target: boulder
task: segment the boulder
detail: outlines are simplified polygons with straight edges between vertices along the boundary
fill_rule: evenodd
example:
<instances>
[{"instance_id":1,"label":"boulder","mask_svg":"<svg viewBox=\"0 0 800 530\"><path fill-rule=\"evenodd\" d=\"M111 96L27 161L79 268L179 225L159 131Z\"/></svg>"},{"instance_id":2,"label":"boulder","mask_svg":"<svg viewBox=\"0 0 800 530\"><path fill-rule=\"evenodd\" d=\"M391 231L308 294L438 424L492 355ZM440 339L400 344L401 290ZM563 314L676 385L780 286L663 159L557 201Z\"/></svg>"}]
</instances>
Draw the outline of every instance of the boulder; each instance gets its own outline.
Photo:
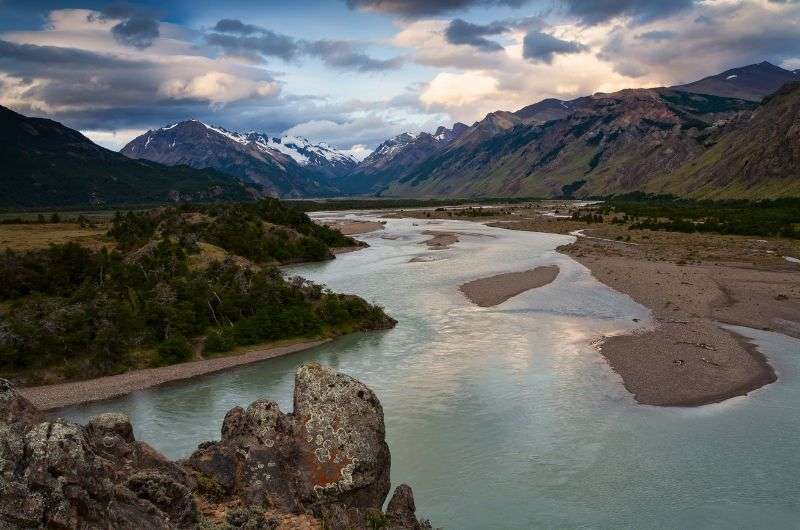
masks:
<instances>
[{"instance_id":1,"label":"boulder","mask_svg":"<svg viewBox=\"0 0 800 530\"><path fill-rule=\"evenodd\" d=\"M219 442L203 442L188 460L178 463L170 461L147 444L136 440L130 420L125 414L109 413L95 416L84 426L60 420L48 421L6 381L0 379L0 528L36 527L150 529L196 527L200 519L198 504L208 521L230 527L261 529L281 527L347 529L387 528L420 530L431 527L416 520L413 494L407 485L398 486L385 514L381 510L389 490L390 452L385 440L384 412L375 394L359 381L312 362L296 370L293 413L283 413L275 402L259 399L246 408L232 408L224 418Z\"/></svg>"},{"instance_id":2,"label":"boulder","mask_svg":"<svg viewBox=\"0 0 800 530\"><path fill-rule=\"evenodd\" d=\"M35 423L43 420L43 415L26 399L17 393L10 381L0 378L0 423L14 423L16 422Z\"/></svg>"},{"instance_id":3,"label":"boulder","mask_svg":"<svg viewBox=\"0 0 800 530\"><path fill-rule=\"evenodd\" d=\"M388 504L386 511L386 515L391 522L391 527L417 530L430 529L432 525L427 521L419 521L416 517L416 510L414 498L411 487L405 484L401 484L396 488L394 493Z\"/></svg>"},{"instance_id":4,"label":"boulder","mask_svg":"<svg viewBox=\"0 0 800 530\"><path fill-rule=\"evenodd\" d=\"M374 393L360 381L315 363L310 363L299 368L296 373L294 395L295 440L297 445L300 492L305 503L320 504L339 502L358 509L381 508L390 489L390 452L385 440L385 430L382 406Z\"/></svg>"},{"instance_id":5,"label":"boulder","mask_svg":"<svg viewBox=\"0 0 800 530\"><path fill-rule=\"evenodd\" d=\"M55 527L74 528L176 528L192 526L196 519L196 509L187 472L146 445L136 441L128 417L120 414L106 414L93 418L86 427L61 420L43 422L43 415L17 393L11 385L4 382L0 391L0 406L2 413L0 424L0 521L3 528Z\"/></svg>"}]
</instances>

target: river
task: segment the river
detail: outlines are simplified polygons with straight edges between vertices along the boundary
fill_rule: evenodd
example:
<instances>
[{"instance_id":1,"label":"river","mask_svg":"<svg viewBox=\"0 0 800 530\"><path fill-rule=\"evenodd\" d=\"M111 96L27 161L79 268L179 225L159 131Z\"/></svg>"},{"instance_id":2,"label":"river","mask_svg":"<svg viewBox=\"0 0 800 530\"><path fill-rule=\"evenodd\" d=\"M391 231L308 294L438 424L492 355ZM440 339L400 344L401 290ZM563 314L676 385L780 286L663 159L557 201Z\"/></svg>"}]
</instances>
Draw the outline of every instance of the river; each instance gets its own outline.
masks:
<instances>
[{"instance_id":1,"label":"river","mask_svg":"<svg viewBox=\"0 0 800 530\"><path fill-rule=\"evenodd\" d=\"M586 268L554 250L573 237L513 231L468 222L390 219L383 231L358 236L372 245L367 249L339 256L335 261L290 267L286 274L297 274L382 305L399 323L393 330L348 336L316 349L192 380L137 392L123 398L62 410L57 415L81 422L100 412L121 411L131 416L137 438L148 442L172 458L188 456L200 441L216 439L226 410L262 398L275 399L285 411L290 411L294 369L314 359L360 379L374 390L383 404L392 459L392 484L409 483L414 489L419 514L448 529L597 528L694 528L797 527L800 516L800 413L800 341L777 334L740 328L735 330L752 338L777 370L779 381L746 396L699 408L661 408L637 405L591 343L601 336L630 331L649 323L649 311L595 280ZM493 308L478 308L467 301L456 289L467 280L556 263L561 269L555 282L513 298ZM422 245L425 230L459 231L461 241L449 249L433 251Z\"/></svg>"}]
</instances>

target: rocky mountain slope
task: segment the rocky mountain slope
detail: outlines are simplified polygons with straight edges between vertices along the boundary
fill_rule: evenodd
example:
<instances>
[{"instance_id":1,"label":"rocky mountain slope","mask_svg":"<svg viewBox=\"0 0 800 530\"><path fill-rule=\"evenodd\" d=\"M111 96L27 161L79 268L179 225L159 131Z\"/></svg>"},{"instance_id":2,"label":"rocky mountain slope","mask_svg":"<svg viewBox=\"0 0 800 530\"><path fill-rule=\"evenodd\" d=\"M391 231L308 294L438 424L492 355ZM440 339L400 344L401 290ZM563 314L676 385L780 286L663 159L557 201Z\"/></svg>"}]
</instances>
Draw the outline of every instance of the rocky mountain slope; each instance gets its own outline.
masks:
<instances>
[{"instance_id":1,"label":"rocky mountain slope","mask_svg":"<svg viewBox=\"0 0 800 530\"><path fill-rule=\"evenodd\" d=\"M247 188L237 179L213 170L199 170L185 166L171 167L152 162L134 160L96 145L78 132L54 121L23 116L4 107L0 107L0 197L0 207L85 206L154 203L182 201L245 200L260 192L255 187Z\"/></svg>"},{"instance_id":2,"label":"rocky mountain slope","mask_svg":"<svg viewBox=\"0 0 800 530\"><path fill-rule=\"evenodd\" d=\"M740 197L763 198L783 196L800 196L800 81L786 85L773 95L767 97L753 113L733 122L718 135L709 139L707 149L671 173L666 175L647 186L648 191L711 198L735 198Z\"/></svg>"},{"instance_id":3,"label":"rocky mountain slope","mask_svg":"<svg viewBox=\"0 0 800 530\"><path fill-rule=\"evenodd\" d=\"M703 154L724 134L748 136L748 118L762 98L798 76L794 73L766 62L730 70L689 84L670 88L632 89L609 94L600 93L571 100L547 99L514 112L496 111L469 127L461 127L449 142L433 144L429 135L402 135L384 144L352 174L350 192L392 196L432 197L505 196L584 196L656 189L673 189L684 194L694 193L701 183L696 182L691 189L675 185L669 177L672 173ZM769 185L759 187L771 196L789 194L789 188ZM755 194L755 185L728 188L731 193ZM775 122L792 123L786 115L774 115ZM762 173L760 178L772 181L775 177ZM780 143L774 136L766 142Z\"/></svg>"},{"instance_id":4,"label":"rocky mountain slope","mask_svg":"<svg viewBox=\"0 0 800 530\"><path fill-rule=\"evenodd\" d=\"M674 89L694 93L705 94L759 101L768 95L773 93L785 84L794 81L800 81L797 71L787 70L765 61L760 63L732 69L723 72L691 83L671 87Z\"/></svg>"},{"instance_id":5,"label":"rocky mountain slope","mask_svg":"<svg viewBox=\"0 0 800 530\"><path fill-rule=\"evenodd\" d=\"M710 134L740 113L749 111L755 104L744 100L690 94L666 89L632 89L610 94L599 94L565 103L572 109L565 117L544 122L508 113L491 115L468 130L455 142L431 156L389 184L383 194L401 196L555 196L574 194L581 196L625 192L642 188L648 180L665 169L676 168L704 150L703 142Z\"/></svg>"},{"instance_id":6,"label":"rocky mountain slope","mask_svg":"<svg viewBox=\"0 0 800 530\"><path fill-rule=\"evenodd\" d=\"M271 195L285 197L320 196L337 194L337 190L329 183L330 179L349 173L356 166L356 162L351 156L331 148L324 144L313 144L302 138L287 136L279 138L256 132L240 133L209 125L196 120L188 120L148 132L134 139L121 150L122 154L135 159L144 159L169 165L183 164L198 168L212 168L260 185Z\"/></svg>"},{"instance_id":7,"label":"rocky mountain slope","mask_svg":"<svg viewBox=\"0 0 800 530\"><path fill-rule=\"evenodd\" d=\"M0 492L0 521L3 528L16 529L41 527L56 528L327 528L333 530L378 528L421 530L431 525L416 518L412 490L406 485L398 486L384 513L381 509L390 490L390 452L385 440L384 412L375 394L359 381L314 363L300 367L295 376L294 411L285 415L274 401L258 400L245 409L237 407L226 413L219 442L205 442L185 461L172 463L144 442L136 441L127 415L108 413L93 417L86 426L59 420L47 420L5 380L0 380L0 468L4 486Z\"/></svg>"},{"instance_id":8,"label":"rocky mountain slope","mask_svg":"<svg viewBox=\"0 0 800 530\"><path fill-rule=\"evenodd\" d=\"M388 140L381 144L349 174L335 181L337 188L345 195L352 194L375 193L380 191L390 182L406 171L414 167L432 155L455 141L469 128L466 124L457 123L450 129L440 126L433 135L425 132L415 135L405 133Z\"/></svg>"}]
</instances>

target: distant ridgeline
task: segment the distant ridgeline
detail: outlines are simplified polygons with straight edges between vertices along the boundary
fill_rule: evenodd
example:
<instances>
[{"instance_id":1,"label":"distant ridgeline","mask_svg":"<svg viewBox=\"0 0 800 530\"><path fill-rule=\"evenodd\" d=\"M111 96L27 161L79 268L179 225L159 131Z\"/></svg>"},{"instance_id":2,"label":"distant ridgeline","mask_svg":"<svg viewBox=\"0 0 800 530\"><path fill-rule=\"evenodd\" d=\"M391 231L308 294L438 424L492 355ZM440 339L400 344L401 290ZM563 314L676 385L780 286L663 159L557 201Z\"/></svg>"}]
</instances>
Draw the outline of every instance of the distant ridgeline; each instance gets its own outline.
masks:
<instances>
[{"instance_id":1,"label":"distant ridgeline","mask_svg":"<svg viewBox=\"0 0 800 530\"><path fill-rule=\"evenodd\" d=\"M46 369L49 377L57 379L81 378L185 361L202 354L218 354L240 346L291 338L329 336L358 330L383 329L395 324L381 309L355 296L337 294L299 278L285 279L276 264L333 258L330 248L359 244L331 229L316 225L303 213L273 198L253 203L164 208L138 213L117 214L109 231L110 249L91 250L72 243L22 253L9 250L0 255L0 300L7 309L0 317L0 373L32 381Z\"/></svg>"}]
</instances>

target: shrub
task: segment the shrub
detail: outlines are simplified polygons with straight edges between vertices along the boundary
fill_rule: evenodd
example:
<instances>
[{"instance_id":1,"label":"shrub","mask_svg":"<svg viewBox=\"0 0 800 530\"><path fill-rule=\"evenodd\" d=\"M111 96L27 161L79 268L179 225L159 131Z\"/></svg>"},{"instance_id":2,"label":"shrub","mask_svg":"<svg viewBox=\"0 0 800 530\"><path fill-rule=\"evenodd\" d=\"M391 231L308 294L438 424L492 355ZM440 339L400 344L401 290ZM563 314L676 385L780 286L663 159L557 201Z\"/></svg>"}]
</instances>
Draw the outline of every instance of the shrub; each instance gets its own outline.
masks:
<instances>
[{"instance_id":1,"label":"shrub","mask_svg":"<svg viewBox=\"0 0 800 530\"><path fill-rule=\"evenodd\" d=\"M204 353L222 353L232 350L236 345L236 340L234 336L225 330L219 329L213 329L208 334L204 346Z\"/></svg>"},{"instance_id":2,"label":"shrub","mask_svg":"<svg viewBox=\"0 0 800 530\"><path fill-rule=\"evenodd\" d=\"M160 362L165 365L178 363L188 360L192 357L192 349L190 344L186 338L180 335L176 335L166 340L159 345L157 349Z\"/></svg>"}]
</instances>

